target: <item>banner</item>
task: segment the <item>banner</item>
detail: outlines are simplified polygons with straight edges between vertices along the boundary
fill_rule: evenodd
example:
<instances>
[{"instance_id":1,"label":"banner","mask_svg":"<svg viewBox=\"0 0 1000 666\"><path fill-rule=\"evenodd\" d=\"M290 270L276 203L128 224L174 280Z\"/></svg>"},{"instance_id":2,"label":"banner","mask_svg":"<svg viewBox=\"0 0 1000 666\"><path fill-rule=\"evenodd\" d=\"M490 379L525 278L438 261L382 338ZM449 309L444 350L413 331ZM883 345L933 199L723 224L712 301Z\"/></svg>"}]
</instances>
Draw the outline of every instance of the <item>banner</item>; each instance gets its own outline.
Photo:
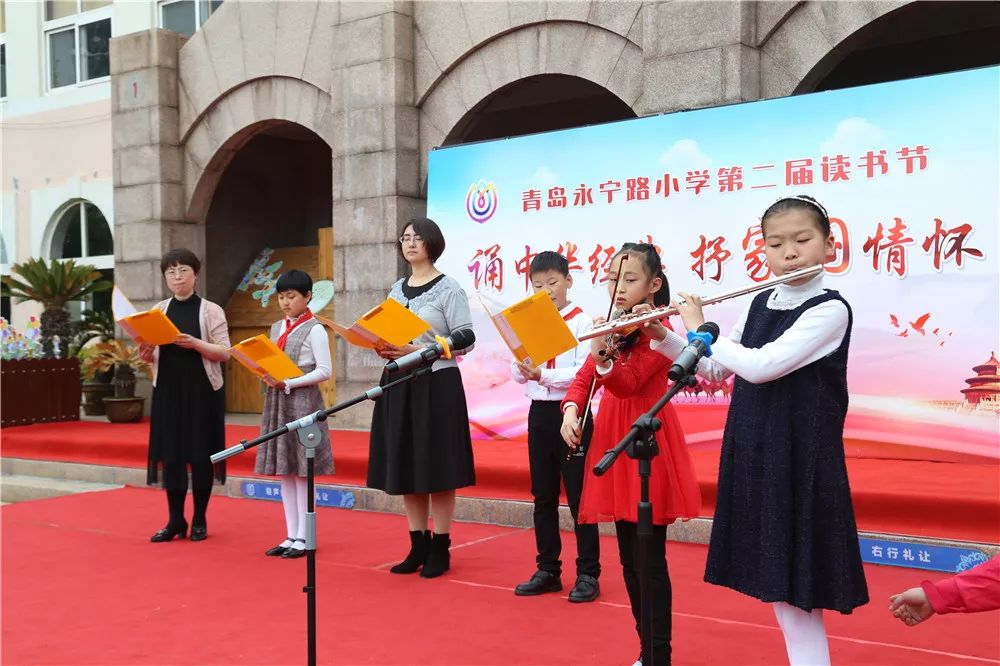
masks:
<instances>
[{"instance_id":1,"label":"banner","mask_svg":"<svg viewBox=\"0 0 1000 666\"><path fill-rule=\"evenodd\" d=\"M836 258L826 266L825 287L841 291L854 313L848 376L851 401L845 436L848 455L939 460L995 460L998 456L1000 380L996 355L1000 333L1000 240L998 216L1000 209L1000 67L988 68L870 86L686 112L435 150L429 160L428 215L442 227L448 246L437 266L467 289L478 339L476 350L461 361L474 437L522 439L526 433L526 397L509 375L510 354L483 311L475 292L509 305L531 292L527 266L538 251L555 250L569 258L574 285L569 297L593 317L607 312L606 273L612 256L624 241L647 241L659 246L672 292L688 291L708 296L769 278L758 218L768 206L783 195L811 194L828 208L837 245ZM690 446L719 447L732 379L720 385L700 384L675 402ZM706 317L719 323L725 336L752 296L706 308Z\"/></svg>"}]
</instances>

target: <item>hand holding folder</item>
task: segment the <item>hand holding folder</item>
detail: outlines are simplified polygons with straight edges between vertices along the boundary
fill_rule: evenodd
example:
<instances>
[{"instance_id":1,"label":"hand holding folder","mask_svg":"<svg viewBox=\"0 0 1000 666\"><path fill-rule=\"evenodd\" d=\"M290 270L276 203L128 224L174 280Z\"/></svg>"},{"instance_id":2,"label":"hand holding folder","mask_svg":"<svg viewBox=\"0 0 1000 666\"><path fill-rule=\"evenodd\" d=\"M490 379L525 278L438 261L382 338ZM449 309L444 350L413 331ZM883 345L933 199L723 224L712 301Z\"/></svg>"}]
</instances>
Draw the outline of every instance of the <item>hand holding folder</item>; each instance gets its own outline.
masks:
<instances>
[{"instance_id":1,"label":"hand holding folder","mask_svg":"<svg viewBox=\"0 0 1000 666\"><path fill-rule=\"evenodd\" d=\"M162 310L155 308L143 312L139 312L116 286L113 290L112 299L112 308L116 322L136 343L156 346L160 345L171 344L180 336L180 332Z\"/></svg>"},{"instance_id":2,"label":"hand holding folder","mask_svg":"<svg viewBox=\"0 0 1000 666\"><path fill-rule=\"evenodd\" d=\"M297 365L265 335L262 334L242 341L230 349L231 356L252 372L269 384L277 384L291 378L301 376L303 373Z\"/></svg>"},{"instance_id":3,"label":"hand holding folder","mask_svg":"<svg viewBox=\"0 0 1000 666\"><path fill-rule=\"evenodd\" d=\"M346 327L322 316L316 315L316 319L333 330L351 344L368 349L381 349L389 347L399 347L407 344L432 328L429 325L396 300L390 298L363 315L352 326Z\"/></svg>"},{"instance_id":4,"label":"hand holding folder","mask_svg":"<svg viewBox=\"0 0 1000 666\"><path fill-rule=\"evenodd\" d=\"M578 342L547 293L543 291L534 294L495 314L490 311L484 299L480 298L484 308L516 360L537 367L565 352L576 347Z\"/></svg>"}]
</instances>

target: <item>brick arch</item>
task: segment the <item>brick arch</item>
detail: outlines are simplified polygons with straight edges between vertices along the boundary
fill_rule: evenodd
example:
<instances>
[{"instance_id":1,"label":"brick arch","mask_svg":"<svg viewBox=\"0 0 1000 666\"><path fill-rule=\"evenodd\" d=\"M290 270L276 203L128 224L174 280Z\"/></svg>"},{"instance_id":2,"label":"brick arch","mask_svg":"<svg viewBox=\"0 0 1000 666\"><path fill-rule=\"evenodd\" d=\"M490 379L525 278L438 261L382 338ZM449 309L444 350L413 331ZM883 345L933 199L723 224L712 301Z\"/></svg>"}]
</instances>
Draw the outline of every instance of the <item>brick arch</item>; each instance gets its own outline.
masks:
<instances>
[{"instance_id":1,"label":"brick arch","mask_svg":"<svg viewBox=\"0 0 1000 666\"><path fill-rule=\"evenodd\" d=\"M760 80L762 98L787 96L807 89L822 73L823 61L835 51L848 45L852 36L863 28L904 6L911 4L912 0L888 0L884 2L832 2L777 3L764 25L758 18L758 34L763 41L758 45L761 51Z\"/></svg>"},{"instance_id":2,"label":"brick arch","mask_svg":"<svg viewBox=\"0 0 1000 666\"><path fill-rule=\"evenodd\" d=\"M548 22L520 28L487 42L465 57L446 73L441 74L418 102L420 117L420 182L426 180L428 151L441 144L458 122L480 102L507 85L528 77L546 74L560 74L573 76L593 82L614 94L634 110L642 89L642 50L634 42L619 34L590 24L575 22Z\"/></svg>"},{"instance_id":3,"label":"brick arch","mask_svg":"<svg viewBox=\"0 0 1000 666\"><path fill-rule=\"evenodd\" d=\"M184 155L185 219L203 224L217 185L226 167L238 151L253 137L268 127L286 122L295 123L311 131L332 147L332 114L329 94L306 81L284 77L268 77L251 81L229 92L215 102L199 119L182 140Z\"/></svg>"}]
</instances>

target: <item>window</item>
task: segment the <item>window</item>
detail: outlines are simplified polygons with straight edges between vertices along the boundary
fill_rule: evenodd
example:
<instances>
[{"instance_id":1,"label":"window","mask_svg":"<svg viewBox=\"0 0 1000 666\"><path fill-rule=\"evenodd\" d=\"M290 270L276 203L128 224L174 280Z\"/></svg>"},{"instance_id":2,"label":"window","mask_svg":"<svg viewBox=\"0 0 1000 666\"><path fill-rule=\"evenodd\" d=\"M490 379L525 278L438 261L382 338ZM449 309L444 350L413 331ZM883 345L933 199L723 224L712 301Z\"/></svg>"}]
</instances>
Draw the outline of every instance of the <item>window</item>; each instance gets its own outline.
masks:
<instances>
[{"instance_id":1,"label":"window","mask_svg":"<svg viewBox=\"0 0 1000 666\"><path fill-rule=\"evenodd\" d=\"M107 78L110 73L109 44L112 35L111 14L111 0L46 0L45 7L46 22L45 26L48 79L48 88L52 89L74 85L81 82Z\"/></svg>"},{"instance_id":2,"label":"window","mask_svg":"<svg viewBox=\"0 0 1000 666\"><path fill-rule=\"evenodd\" d=\"M91 264L101 271L103 279L113 280L114 246L112 233L105 217L95 205L86 201L76 201L64 209L55 223L49 244L49 257L55 259L76 259L78 263ZM111 291L94 293L86 298L84 308L110 312L111 300ZM79 317L81 305L67 304L72 316Z\"/></svg>"},{"instance_id":3,"label":"window","mask_svg":"<svg viewBox=\"0 0 1000 666\"><path fill-rule=\"evenodd\" d=\"M87 258L87 263L91 263L100 268L113 265L114 244L110 228L104 216L96 206L86 201L78 201L66 208L59 217L51 237L49 256L56 259Z\"/></svg>"},{"instance_id":4,"label":"window","mask_svg":"<svg viewBox=\"0 0 1000 666\"><path fill-rule=\"evenodd\" d=\"M160 3L160 27L188 36L193 35L218 8L222 4L222 0L170 0Z\"/></svg>"}]
</instances>

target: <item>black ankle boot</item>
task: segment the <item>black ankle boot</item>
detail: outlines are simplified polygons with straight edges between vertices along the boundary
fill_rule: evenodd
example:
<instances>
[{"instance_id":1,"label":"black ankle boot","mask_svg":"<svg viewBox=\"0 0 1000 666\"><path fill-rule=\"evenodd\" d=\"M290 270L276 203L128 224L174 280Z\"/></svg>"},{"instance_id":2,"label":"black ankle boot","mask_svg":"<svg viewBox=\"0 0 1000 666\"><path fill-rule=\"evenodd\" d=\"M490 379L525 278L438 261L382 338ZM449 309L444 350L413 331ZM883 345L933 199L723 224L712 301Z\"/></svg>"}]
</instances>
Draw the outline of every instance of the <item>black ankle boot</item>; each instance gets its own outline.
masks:
<instances>
[{"instance_id":1,"label":"black ankle boot","mask_svg":"<svg viewBox=\"0 0 1000 666\"><path fill-rule=\"evenodd\" d=\"M420 577L430 578L437 577L450 569L450 534L438 534L436 533L431 536L430 549L426 562L420 573Z\"/></svg>"},{"instance_id":2,"label":"black ankle boot","mask_svg":"<svg viewBox=\"0 0 1000 666\"><path fill-rule=\"evenodd\" d=\"M406 558L400 563L394 566L390 570L392 573L403 574L411 574L416 572L427 560L431 539L429 531L410 531L409 533L411 544L411 548Z\"/></svg>"}]
</instances>

